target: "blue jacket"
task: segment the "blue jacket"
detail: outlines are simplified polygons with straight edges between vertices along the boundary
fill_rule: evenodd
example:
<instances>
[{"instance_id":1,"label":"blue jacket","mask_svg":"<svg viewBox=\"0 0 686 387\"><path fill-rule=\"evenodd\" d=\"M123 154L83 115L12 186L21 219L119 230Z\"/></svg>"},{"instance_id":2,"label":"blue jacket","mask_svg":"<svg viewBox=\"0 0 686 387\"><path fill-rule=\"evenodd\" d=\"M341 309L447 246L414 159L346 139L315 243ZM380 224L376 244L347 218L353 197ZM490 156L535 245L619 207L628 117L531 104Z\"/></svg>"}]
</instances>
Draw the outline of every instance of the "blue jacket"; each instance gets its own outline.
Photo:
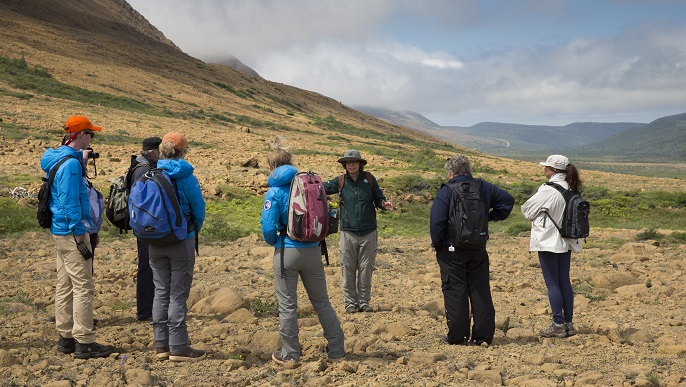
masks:
<instances>
[{"instance_id":1,"label":"blue jacket","mask_svg":"<svg viewBox=\"0 0 686 387\"><path fill-rule=\"evenodd\" d=\"M74 155L75 159L70 159L61 165L51 186L51 193L49 204L52 215L52 223L50 227L50 232L55 235L62 235L73 234L77 236L87 232L85 222L92 223L90 211L89 194L83 178L83 165L85 161L82 156L82 151L63 145L56 149L47 149L41 158L40 164L48 179L51 169L66 156Z\"/></svg>"},{"instance_id":2,"label":"blue jacket","mask_svg":"<svg viewBox=\"0 0 686 387\"><path fill-rule=\"evenodd\" d=\"M444 246L447 248L451 242L448 235L448 225L450 205L452 198L452 191L447 185L443 185L438 191L430 212L430 231L432 246L437 250L441 250ZM512 211L514 204L514 198L506 191L497 187L493 184L482 180L480 188L480 194L483 201L488 204L489 212L488 217L489 221L497 221L506 219ZM471 174L456 177L450 180L449 183L471 180L473 179Z\"/></svg>"},{"instance_id":3,"label":"blue jacket","mask_svg":"<svg viewBox=\"0 0 686 387\"><path fill-rule=\"evenodd\" d=\"M273 170L268 179L268 183L270 187L265 196L263 208L260 222L264 239L268 244L277 248L281 247L282 239L279 235L279 231L285 228L288 221L288 209L291 181L298 171L293 165L283 165ZM318 245L318 242L300 242L292 240L287 236L284 237L284 248L310 247Z\"/></svg>"},{"instance_id":4,"label":"blue jacket","mask_svg":"<svg viewBox=\"0 0 686 387\"><path fill-rule=\"evenodd\" d=\"M193 174L194 167L183 159L160 159L157 164L157 168L165 170L169 175L171 179L175 180L179 197L179 202L182 210L185 215L192 215L196 225L197 232L202 228L206 214L206 206L198 180ZM195 232L190 232L186 239L195 238Z\"/></svg>"}]
</instances>

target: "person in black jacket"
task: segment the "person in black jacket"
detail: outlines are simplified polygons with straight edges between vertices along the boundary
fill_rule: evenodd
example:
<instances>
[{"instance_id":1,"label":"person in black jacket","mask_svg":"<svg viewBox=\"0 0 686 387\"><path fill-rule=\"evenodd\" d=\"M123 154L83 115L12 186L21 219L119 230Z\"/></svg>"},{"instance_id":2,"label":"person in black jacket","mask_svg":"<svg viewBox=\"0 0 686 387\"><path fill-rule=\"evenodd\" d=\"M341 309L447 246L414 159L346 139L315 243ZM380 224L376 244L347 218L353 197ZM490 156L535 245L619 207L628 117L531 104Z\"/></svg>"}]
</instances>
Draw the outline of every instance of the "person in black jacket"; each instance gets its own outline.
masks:
<instances>
[{"instance_id":1,"label":"person in black jacket","mask_svg":"<svg viewBox=\"0 0 686 387\"><path fill-rule=\"evenodd\" d=\"M490 291L489 272L489 259L485 243L481 247L474 249L465 249L455 246L448 233L450 208L453 193L450 187L443 185L437 193L430 214L430 230L432 246L435 250L440 270L448 329L448 335L442 339L446 344L480 345L484 343L491 345L495 330L495 311ZM507 192L486 181L482 181L479 191L489 221L497 221L506 219L514 207L514 198ZM449 183L473 180L469 158L463 155L456 155L447 160L445 167L448 174ZM470 334L470 303L474 321Z\"/></svg>"},{"instance_id":2,"label":"person in black jacket","mask_svg":"<svg viewBox=\"0 0 686 387\"><path fill-rule=\"evenodd\" d=\"M152 321L152 309L155 287L153 281L153 277L152 270L149 263L149 246L137 238L138 264L136 287L136 297L137 311L136 318L140 321ZM162 141L160 137L150 137L143 140L142 149L141 154L136 157L132 161L131 185L137 180L151 169L156 167L160 154L159 147Z\"/></svg>"}]
</instances>

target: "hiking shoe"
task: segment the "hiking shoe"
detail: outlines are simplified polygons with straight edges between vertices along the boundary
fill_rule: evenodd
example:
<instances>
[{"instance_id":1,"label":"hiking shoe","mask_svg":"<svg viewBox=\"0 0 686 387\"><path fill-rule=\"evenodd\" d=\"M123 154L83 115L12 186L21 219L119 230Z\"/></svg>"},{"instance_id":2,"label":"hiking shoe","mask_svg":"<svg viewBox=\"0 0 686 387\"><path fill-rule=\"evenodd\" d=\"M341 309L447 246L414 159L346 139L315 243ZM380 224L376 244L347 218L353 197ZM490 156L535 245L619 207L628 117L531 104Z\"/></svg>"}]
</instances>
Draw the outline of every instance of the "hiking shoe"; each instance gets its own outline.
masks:
<instances>
[{"instance_id":1,"label":"hiking shoe","mask_svg":"<svg viewBox=\"0 0 686 387\"><path fill-rule=\"evenodd\" d=\"M567 337L569 337L577 334L577 332L574 326L573 322L567 322L569 323L565 323L565 327L567 335Z\"/></svg>"},{"instance_id":2,"label":"hiking shoe","mask_svg":"<svg viewBox=\"0 0 686 387\"><path fill-rule=\"evenodd\" d=\"M75 351L74 356L79 359L101 358L110 356L114 351L114 347L110 345L102 345L95 342L87 344L76 342Z\"/></svg>"},{"instance_id":3,"label":"hiking shoe","mask_svg":"<svg viewBox=\"0 0 686 387\"><path fill-rule=\"evenodd\" d=\"M345 313L348 314L352 313L356 313L358 310L358 308L356 306L352 305L347 307L346 308Z\"/></svg>"},{"instance_id":4,"label":"hiking shoe","mask_svg":"<svg viewBox=\"0 0 686 387\"><path fill-rule=\"evenodd\" d=\"M170 352L169 347L156 347L156 351L155 358L159 360L168 360L170 356Z\"/></svg>"},{"instance_id":5,"label":"hiking shoe","mask_svg":"<svg viewBox=\"0 0 686 387\"><path fill-rule=\"evenodd\" d=\"M567 337L567 333L566 329L565 324L561 324L551 323L550 326L540 331L540 336L548 338L553 337L563 338Z\"/></svg>"},{"instance_id":6,"label":"hiking shoe","mask_svg":"<svg viewBox=\"0 0 686 387\"><path fill-rule=\"evenodd\" d=\"M294 359L282 356L281 350L277 350L279 351L275 351L272 355L272 360L276 363L280 365L293 364L297 363Z\"/></svg>"},{"instance_id":7,"label":"hiking shoe","mask_svg":"<svg viewBox=\"0 0 686 387\"><path fill-rule=\"evenodd\" d=\"M193 362L202 360L206 358L206 351L202 350L195 349L189 346L185 350L179 351L173 351L169 353L169 361L189 361Z\"/></svg>"},{"instance_id":8,"label":"hiking shoe","mask_svg":"<svg viewBox=\"0 0 686 387\"><path fill-rule=\"evenodd\" d=\"M74 338L67 338L63 337L60 335L58 340L57 347L58 352L66 354L70 354L75 352L76 342Z\"/></svg>"},{"instance_id":9,"label":"hiking shoe","mask_svg":"<svg viewBox=\"0 0 686 387\"><path fill-rule=\"evenodd\" d=\"M369 305L366 304L362 306L361 305L360 310L362 312L373 312L373 308Z\"/></svg>"}]
</instances>

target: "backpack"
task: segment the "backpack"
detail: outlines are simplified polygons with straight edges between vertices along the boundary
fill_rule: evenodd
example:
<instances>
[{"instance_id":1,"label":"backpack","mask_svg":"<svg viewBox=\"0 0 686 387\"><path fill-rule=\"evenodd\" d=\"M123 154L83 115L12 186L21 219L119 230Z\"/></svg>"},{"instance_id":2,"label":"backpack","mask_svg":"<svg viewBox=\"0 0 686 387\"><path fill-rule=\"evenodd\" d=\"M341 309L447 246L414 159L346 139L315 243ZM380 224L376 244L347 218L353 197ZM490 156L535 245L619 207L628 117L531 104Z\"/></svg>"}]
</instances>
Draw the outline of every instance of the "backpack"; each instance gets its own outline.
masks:
<instances>
[{"instance_id":1,"label":"backpack","mask_svg":"<svg viewBox=\"0 0 686 387\"><path fill-rule=\"evenodd\" d=\"M149 167L148 165L140 163L136 164L135 159L136 156L132 156L132 164L127 171L127 173L117 178L111 185L106 204L105 214L109 222L120 230L120 234L129 230L131 230L129 213L128 200L129 194L132 184L133 173L135 169L142 166Z\"/></svg>"},{"instance_id":2,"label":"backpack","mask_svg":"<svg viewBox=\"0 0 686 387\"><path fill-rule=\"evenodd\" d=\"M312 171L296 173L291 183L289 198L287 233L289 237L293 240L301 242L321 242L329 233L329 229L330 219L327 196L320 176Z\"/></svg>"},{"instance_id":3,"label":"backpack","mask_svg":"<svg viewBox=\"0 0 686 387\"><path fill-rule=\"evenodd\" d=\"M479 179L474 179L446 184L452 190L452 197L450 205L449 216L448 233L454 247L471 250L477 249L484 246L489 238L488 227L488 210L480 195L480 187L483 181Z\"/></svg>"},{"instance_id":4,"label":"backpack","mask_svg":"<svg viewBox=\"0 0 686 387\"><path fill-rule=\"evenodd\" d=\"M589 220L588 218L590 211L590 204L587 200L583 199L579 192L565 189L559 184L551 182L547 182L546 184L554 187L561 193L566 203L563 215L563 220L559 226L546 211L546 215L560 232L562 237L576 239L588 237L590 230Z\"/></svg>"},{"instance_id":5,"label":"backpack","mask_svg":"<svg viewBox=\"0 0 686 387\"><path fill-rule=\"evenodd\" d=\"M129 194L128 203L130 222L129 224L135 236L145 243L156 246L170 246L185 240L189 233L194 230L194 222L189 221L181 209L175 184L166 172L160 169L152 169L133 183Z\"/></svg>"},{"instance_id":6,"label":"backpack","mask_svg":"<svg viewBox=\"0 0 686 387\"><path fill-rule=\"evenodd\" d=\"M52 214L49 205L49 200L51 196L51 185L60 166L70 158L77 158L73 156L69 155L60 160L50 171L49 178L42 177L43 182L40 188L37 198L38 198L37 220L41 228L50 228L52 221Z\"/></svg>"},{"instance_id":7,"label":"backpack","mask_svg":"<svg viewBox=\"0 0 686 387\"><path fill-rule=\"evenodd\" d=\"M84 178L88 191L89 195L90 211L92 221L87 226L87 230L89 234L93 234L98 233L101 228L103 218L104 198L102 194L95 188L91 182Z\"/></svg>"}]
</instances>

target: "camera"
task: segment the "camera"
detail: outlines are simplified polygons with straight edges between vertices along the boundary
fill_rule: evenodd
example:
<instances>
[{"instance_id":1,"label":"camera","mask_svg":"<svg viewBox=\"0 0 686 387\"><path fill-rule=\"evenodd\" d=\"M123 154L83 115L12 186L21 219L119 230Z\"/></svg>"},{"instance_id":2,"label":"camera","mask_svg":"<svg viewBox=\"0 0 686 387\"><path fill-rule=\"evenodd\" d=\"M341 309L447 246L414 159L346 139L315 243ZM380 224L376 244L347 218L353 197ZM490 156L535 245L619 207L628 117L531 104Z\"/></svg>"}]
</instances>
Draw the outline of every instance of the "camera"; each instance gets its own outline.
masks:
<instances>
[{"instance_id":1,"label":"camera","mask_svg":"<svg viewBox=\"0 0 686 387\"><path fill-rule=\"evenodd\" d=\"M91 159L96 159L100 157L99 153L94 151L93 150L91 147L89 147L85 149L92 151L88 153L88 158Z\"/></svg>"}]
</instances>

